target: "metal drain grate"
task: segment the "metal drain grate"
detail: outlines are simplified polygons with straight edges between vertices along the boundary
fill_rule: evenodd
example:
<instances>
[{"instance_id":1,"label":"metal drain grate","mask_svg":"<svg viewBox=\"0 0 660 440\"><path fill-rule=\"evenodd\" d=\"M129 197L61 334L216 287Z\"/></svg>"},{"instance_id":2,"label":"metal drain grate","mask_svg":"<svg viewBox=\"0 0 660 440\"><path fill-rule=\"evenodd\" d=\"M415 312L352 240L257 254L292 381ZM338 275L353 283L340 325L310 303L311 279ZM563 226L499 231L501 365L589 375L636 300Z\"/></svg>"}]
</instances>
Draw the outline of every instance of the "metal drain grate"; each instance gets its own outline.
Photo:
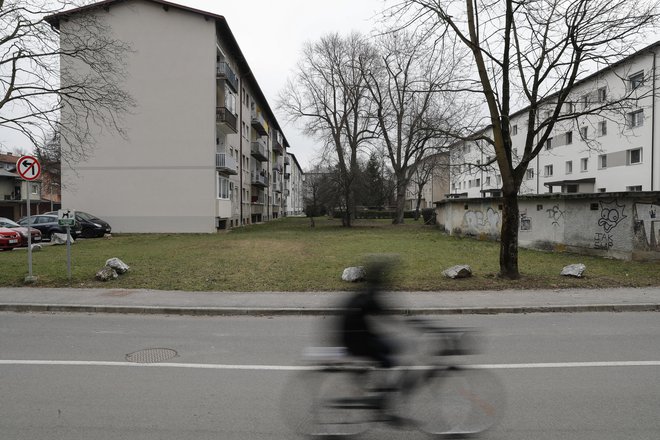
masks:
<instances>
[{"instance_id":1,"label":"metal drain grate","mask_svg":"<svg viewBox=\"0 0 660 440\"><path fill-rule=\"evenodd\" d=\"M141 363L156 363L165 361L175 357L179 354L174 350L166 348L151 348L137 351L126 355L126 360L130 362Z\"/></svg>"}]
</instances>

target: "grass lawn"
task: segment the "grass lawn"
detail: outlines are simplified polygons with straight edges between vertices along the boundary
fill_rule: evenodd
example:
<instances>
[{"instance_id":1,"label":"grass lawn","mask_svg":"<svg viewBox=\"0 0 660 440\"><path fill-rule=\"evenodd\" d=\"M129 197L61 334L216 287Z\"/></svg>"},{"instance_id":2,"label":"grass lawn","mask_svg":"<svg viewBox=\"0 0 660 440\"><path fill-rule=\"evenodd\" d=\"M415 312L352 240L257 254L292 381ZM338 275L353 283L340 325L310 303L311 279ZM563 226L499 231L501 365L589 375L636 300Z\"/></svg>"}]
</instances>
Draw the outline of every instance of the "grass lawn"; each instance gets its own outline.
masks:
<instances>
[{"instance_id":1,"label":"grass lawn","mask_svg":"<svg viewBox=\"0 0 660 440\"><path fill-rule=\"evenodd\" d=\"M286 218L280 220L233 230L227 233L207 234L118 234L109 239L80 240L72 246L72 282L66 279L66 246L44 246L42 251L33 252L33 274L38 276L37 287L86 287L131 288L204 291L318 291L349 290L357 286L341 281L341 273L345 267L361 264L367 253L397 253L403 265L394 276L394 289L416 291L635 286L660 285L660 263L629 262L561 253L550 253L520 249L519 262L522 279L514 281L497 279L499 243L446 236L435 227L422 225L411 220L405 225L393 226L388 221L358 220L353 228L342 228L339 220L316 219L316 227L312 229L308 218ZM0 286L23 286L27 268L27 252L23 249L0 253ZM95 280L94 275L110 257L119 257L132 268L130 272L113 281L102 283ZM470 264L475 275L470 279L452 280L443 277L442 270L457 264ZM566 264L582 262L587 266L584 279L562 277L558 274Z\"/></svg>"}]
</instances>

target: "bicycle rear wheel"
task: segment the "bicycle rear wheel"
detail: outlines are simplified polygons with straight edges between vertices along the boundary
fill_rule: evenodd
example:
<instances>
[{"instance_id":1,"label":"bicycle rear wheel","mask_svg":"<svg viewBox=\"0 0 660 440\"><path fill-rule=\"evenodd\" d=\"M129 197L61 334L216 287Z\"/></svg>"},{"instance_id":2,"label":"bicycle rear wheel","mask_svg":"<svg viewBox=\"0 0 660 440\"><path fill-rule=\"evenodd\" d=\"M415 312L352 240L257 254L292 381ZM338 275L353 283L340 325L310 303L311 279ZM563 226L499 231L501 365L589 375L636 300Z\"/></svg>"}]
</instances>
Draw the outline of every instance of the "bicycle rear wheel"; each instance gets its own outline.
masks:
<instances>
[{"instance_id":1,"label":"bicycle rear wheel","mask_svg":"<svg viewBox=\"0 0 660 440\"><path fill-rule=\"evenodd\" d=\"M365 394L360 375L352 371L338 370L328 371L320 370L302 372L294 376L291 382L286 386L283 397L282 405L285 421L297 434L321 438L344 437L358 434L365 431L369 425L370 416L374 406Z\"/></svg>"},{"instance_id":2,"label":"bicycle rear wheel","mask_svg":"<svg viewBox=\"0 0 660 440\"><path fill-rule=\"evenodd\" d=\"M449 368L450 369L431 371L428 378L411 397L411 415L419 424L419 428L423 431L436 437L454 438L467 437L484 431L492 427L501 417L505 406L504 389L496 375L490 371L479 369Z\"/></svg>"}]
</instances>

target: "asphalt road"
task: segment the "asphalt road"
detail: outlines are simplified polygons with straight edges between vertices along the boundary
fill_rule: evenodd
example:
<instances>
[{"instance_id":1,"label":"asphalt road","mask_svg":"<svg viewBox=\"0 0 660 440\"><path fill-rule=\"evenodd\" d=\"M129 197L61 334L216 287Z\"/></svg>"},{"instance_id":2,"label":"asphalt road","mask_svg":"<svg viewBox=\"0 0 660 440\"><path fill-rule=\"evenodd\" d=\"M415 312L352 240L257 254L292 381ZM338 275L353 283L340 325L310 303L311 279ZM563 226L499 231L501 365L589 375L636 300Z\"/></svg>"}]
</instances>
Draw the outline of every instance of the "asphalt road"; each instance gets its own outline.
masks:
<instances>
[{"instance_id":1,"label":"asphalt road","mask_svg":"<svg viewBox=\"0 0 660 440\"><path fill-rule=\"evenodd\" d=\"M295 370L302 348L321 343L332 318L288 317L235 317L231 318L62 314L2 314L0 320L0 431L2 440L25 439L132 439L216 439L239 440L295 438L281 418L283 388ZM493 369L507 388L507 409L501 424L483 438L509 440L548 439L603 440L618 439L655 440L660 437L660 316L656 313L600 313L467 316L443 318L445 324L483 327L487 335L484 353L464 360ZM163 363L144 365L127 362L125 355L151 348L175 350L177 355ZM362 439L423 439L420 433L396 431L386 427L374 427ZM402 336L408 334L397 326L393 331Z\"/></svg>"}]
</instances>

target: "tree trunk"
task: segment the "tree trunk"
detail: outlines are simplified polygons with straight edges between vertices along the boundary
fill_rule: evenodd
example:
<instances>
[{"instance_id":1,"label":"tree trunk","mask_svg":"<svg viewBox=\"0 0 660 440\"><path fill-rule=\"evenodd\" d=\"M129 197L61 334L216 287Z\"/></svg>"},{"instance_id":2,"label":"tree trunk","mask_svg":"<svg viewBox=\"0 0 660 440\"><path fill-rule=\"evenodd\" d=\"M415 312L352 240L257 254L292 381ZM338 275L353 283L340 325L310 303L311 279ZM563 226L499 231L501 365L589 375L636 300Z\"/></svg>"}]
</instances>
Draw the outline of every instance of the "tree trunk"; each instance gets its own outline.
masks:
<instances>
[{"instance_id":1,"label":"tree trunk","mask_svg":"<svg viewBox=\"0 0 660 440\"><path fill-rule=\"evenodd\" d=\"M518 268L518 244L519 222L519 211L517 191L505 192L503 195L502 220L500 250L500 271L499 276L508 279L518 279L520 276Z\"/></svg>"},{"instance_id":2,"label":"tree trunk","mask_svg":"<svg viewBox=\"0 0 660 440\"><path fill-rule=\"evenodd\" d=\"M402 185L398 185L396 191L396 209L395 216L393 220L393 224L404 224L405 201L406 203L406 187Z\"/></svg>"},{"instance_id":3,"label":"tree trunk","mask_svg":"<svg viewBox=\"0 0 660 440\"><path fill-rule=\"evenodd\" d=\"M420 215L420 209L422 197L421 188L418 192L418 196L417 196L415 212L414 219L416 221L419 219Z\"/></svg>"}]
</instances>

